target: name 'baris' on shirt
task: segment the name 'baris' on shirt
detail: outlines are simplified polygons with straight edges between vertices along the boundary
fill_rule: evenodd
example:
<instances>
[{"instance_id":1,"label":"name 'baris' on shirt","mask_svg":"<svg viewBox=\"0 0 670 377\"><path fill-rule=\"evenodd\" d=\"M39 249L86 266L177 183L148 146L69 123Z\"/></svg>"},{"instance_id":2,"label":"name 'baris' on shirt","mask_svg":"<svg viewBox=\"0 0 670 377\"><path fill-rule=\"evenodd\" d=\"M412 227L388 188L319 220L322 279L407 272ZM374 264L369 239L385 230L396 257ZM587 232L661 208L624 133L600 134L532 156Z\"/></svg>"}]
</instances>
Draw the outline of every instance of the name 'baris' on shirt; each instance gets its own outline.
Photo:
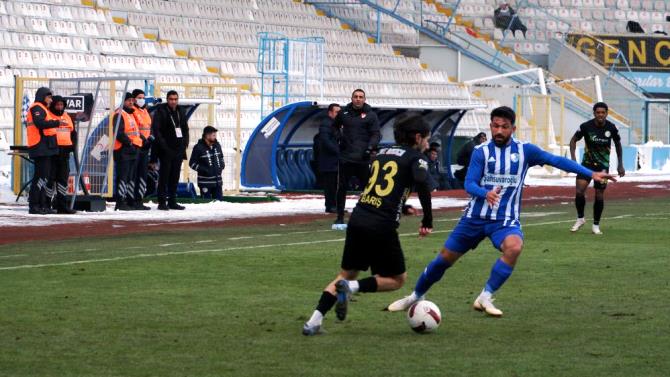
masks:
<instances>
[{"instance_id":1,"label":"name 'baris' on shirt","mask_svg":"<svg viewBox=\"0 0 670 377\"><path fill-rule=\"evenodd\" d=\"M519 175L501 174L496 174L486 173L482 179L480 183L481 186L488 185L501 186L505 187L510 186L516 186L519 181Z\"/></svg>"}]
</instances>

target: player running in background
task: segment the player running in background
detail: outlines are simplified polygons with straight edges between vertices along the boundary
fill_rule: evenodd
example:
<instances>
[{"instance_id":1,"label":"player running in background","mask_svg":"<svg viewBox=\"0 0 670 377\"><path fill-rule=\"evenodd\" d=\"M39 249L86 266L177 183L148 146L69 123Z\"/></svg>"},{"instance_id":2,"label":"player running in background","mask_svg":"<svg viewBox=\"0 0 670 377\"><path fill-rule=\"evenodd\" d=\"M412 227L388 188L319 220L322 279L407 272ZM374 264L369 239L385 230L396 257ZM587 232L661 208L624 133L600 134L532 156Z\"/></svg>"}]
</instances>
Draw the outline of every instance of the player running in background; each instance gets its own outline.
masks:
<instances>
[{"instance_id":1,"label":"player running in background","mask_svg":"<svg viewBox=\"0 0 670 377\"><path fill-rule=\"evenodd\" d=\"M324 316L334 305L338 320L345 320L350 295L357 292L376 292L397 290L402 287L406 279L405 262L397 231L403 204L410 194L412 186L416 188L423 211L423 217L419 233L420 238L432 232L432 213L428 165L422 152L427 149L430 129L420 115L409 115L395 125L394 132L396 144L392 147L381 149L372 163L370 177L349 220L341 265L341 271L334 281L327 285L323 292L316 308L311 317L304 325L302 331L304 335L314 335L319 334ZM372 276L357 280L358 273L370 268Z\"/></svg>"},{"instance_id":2,"label":"player running in background","mask_svg":"<svg viewBox=\"0 0 670 377\"><path fill-rule=\"evenodd\" d=\"M411 295L393 302L387 309L392 312L406 310L415 302L422 299L432 285L441 279L446 270L468 251L475 248L487 236L495 247L502 252L502 256L494 263L489 278L480 294L474 301L473 308L493 316L502 316L502 311L494 307L492 296L504 283L512 273L523 246L523 236L520 223L520 206L524 180L529 167L547 164L566 171L590 176L597 181L615 178L605 172L592 172L572 161L549 153L532 144L522 142L512 138L515 128L515 112L508 107L502 106L492 110L490 125L492 140L477 146L472 155L465 182L465 189L472 197L464 212L463 216L446 241L441 252L426 268L419 278Z\"/></svg>"},{"instance_id":3,"label":"player running in background","mask_svg":"<svg viewBox=\"0 0 670 377\"><path fill-rule=\"evenodd\" d=\"M619 133L615 125L607 120L608 112L608 107L605 103L599 102L593 106L594 118L582 124L570 141L570 151L572 160L576 161L575 152L577 141L584 138L585 144L582 165L594 171L609 171L610 152L612 139L614 142L618 160L617 172L621 178L626 174L623 166L622 149ZM585 224L584 211L586 201L585 194L592 177L579 174L576 179L576 191L575 202L578 218L570 231L576 232ZM596 195L593 208L593 217L592 234L602 234L599 225L604 206L604 192L607 186L606 182L594 181L594 187Z\"/></svg>"}]
</instances>

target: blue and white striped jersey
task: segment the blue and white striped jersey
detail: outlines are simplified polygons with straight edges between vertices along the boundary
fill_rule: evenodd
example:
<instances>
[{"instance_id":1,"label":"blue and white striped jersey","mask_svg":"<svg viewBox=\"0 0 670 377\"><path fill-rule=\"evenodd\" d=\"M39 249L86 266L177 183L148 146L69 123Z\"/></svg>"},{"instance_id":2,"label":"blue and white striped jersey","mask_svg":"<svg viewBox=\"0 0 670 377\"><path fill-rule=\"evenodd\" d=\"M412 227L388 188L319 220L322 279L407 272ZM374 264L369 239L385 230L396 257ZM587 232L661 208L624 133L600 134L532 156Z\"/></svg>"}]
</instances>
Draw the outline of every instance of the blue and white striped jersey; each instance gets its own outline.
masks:
<instances>
[{"instance_id":1,"label":"blue and white striped jersey","mask_svg":"<svg viewBox=\"0 0 670 377\"><path fill-rule=\"evenodd\" d=\"M476 147L472 155L465 182L465 189L472 197L464 212L464 217L500 221L504 221L503 226L519 225L521 201L524 182L528 169L533 166L547 164L566 171L591 176L591 171L573 161L544 151L535 145L517 140L513 138L507 146L499 147L491 140ZM486 201L486 193L498 186L501 187L499 204L492 208Z\"/></svg>"}]
</instances>

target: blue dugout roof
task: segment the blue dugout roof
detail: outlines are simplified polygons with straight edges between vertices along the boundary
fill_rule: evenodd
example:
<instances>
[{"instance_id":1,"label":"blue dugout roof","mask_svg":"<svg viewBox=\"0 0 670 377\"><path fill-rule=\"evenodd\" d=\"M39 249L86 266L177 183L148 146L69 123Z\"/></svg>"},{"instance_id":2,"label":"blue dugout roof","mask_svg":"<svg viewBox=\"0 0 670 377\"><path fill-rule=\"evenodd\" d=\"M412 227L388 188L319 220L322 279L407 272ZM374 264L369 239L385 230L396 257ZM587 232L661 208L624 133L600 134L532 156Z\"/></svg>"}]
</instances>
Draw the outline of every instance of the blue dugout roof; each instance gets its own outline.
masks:
<instances>
[{"instance_id":1,"label":"blue dugout roof","mask_svg":"<svg viewBox=\"0 0 670 377\"><path fill-rule=\"evenodd\" d=\"M243 153L241 171L241 182L244 187L282 190L289 189L309 189L314 179L313 174L307 165L313 143L313 139L318 131L319 124L327 112L328 103L304 101L287 105L276 110L261 121L250 137ZM440 140L446 152L444 166L450 166L449 156L455 131L460 121L468 110L486 107L480 103L439 107L419 107L385 106L373 107L379 118L382 137L380 145L389 145L393 143L393 126L398 116L408 111L420 112L431 127L432 135L431 140Z\"/></svg>"}]
</instances>

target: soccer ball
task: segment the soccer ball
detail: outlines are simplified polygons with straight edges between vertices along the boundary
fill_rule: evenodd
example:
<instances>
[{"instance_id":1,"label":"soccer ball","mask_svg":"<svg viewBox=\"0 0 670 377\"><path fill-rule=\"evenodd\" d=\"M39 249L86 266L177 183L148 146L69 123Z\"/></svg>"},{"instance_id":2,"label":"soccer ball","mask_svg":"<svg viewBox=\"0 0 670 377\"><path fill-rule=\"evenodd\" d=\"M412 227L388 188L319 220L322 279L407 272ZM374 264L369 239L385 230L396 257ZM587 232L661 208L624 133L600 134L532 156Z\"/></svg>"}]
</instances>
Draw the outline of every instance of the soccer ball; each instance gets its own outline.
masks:
<instances>
[{"instance_id":1,"label":"soccer ball","mask_svg":"<svg viewBox=\"0 0 670 377\"><path fill-rule=\"evenodd\" d=\"M441 313L437 305L429 301L423 300L415 303L410 307L407 313L407 316L410 327L417 333L425 333L435 331L438 327L441 321Z\"/></svg>"}]
</instances>

